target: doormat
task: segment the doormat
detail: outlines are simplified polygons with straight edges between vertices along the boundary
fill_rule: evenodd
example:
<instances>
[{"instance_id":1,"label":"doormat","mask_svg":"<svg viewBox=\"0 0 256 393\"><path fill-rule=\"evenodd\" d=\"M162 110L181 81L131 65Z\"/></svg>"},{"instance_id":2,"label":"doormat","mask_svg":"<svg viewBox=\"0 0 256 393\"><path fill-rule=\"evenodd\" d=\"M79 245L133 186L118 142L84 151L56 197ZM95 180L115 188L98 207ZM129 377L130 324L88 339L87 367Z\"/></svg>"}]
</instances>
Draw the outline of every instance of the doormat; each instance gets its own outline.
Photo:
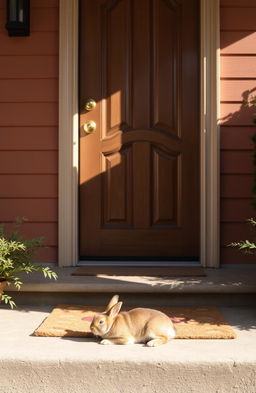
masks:
<instances>
[{"instance_id":1,"label":"doormat","mask_svg":"<svg viewBox=\"0 0 256 393\"><path fill-rule=\"evenodd\" d=\"M84 266L76 269L72 274L74 276L143 276L166 277L183 277L202 276L206 276L205 270L200 267L161 267L122 266Z\"/></svg>"},{"instance_id":2,"label":"doormat","mask_svg":"<svg viewBox=\"0 0 256 393\"><path fill-rule=\"evenodd\" d=\"M168 315L172 320L177 332L176 339L235 339L236 335L231 326L225 320L219 309L215 307L179 307L157 307L157 309ZM90 324L95 314L102 311L104 307L96 306L62 305L57 306L59 307L54 308L50 314L34 332L34 336L63 337L83 337L88 338L93 336L90 330Z\"/></svg>"}]
</instances>

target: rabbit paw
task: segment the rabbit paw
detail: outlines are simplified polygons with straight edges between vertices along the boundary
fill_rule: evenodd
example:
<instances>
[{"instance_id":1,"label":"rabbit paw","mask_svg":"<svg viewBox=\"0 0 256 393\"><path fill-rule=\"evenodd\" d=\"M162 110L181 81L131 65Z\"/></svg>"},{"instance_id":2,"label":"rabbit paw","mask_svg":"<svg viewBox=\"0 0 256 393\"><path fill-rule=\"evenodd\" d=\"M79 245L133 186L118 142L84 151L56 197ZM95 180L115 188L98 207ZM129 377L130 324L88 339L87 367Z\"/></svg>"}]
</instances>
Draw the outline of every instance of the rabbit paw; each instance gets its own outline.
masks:
<instances>
[{"instance_id":1,"label":"rabbit paw","mask_svg":"<svg viewBox=\"0 0 256 393\"><path fill-rule=\"evenodd\" d=\"M149 341L146 343L146 346L153 347L163 344L162 343L160 339L153 339Z\"/></svg>"},{"instance_id":2,"label":"rabbit paw","mask_svg":"<svg viewBox=\"0 0 256 393\"><path fill-rule=\"evenodd\" d=\"M104 339L100 341L100 344L105 345L109 345L113 343L111 341L107 339Z\"/></svg>"}]
</instances>

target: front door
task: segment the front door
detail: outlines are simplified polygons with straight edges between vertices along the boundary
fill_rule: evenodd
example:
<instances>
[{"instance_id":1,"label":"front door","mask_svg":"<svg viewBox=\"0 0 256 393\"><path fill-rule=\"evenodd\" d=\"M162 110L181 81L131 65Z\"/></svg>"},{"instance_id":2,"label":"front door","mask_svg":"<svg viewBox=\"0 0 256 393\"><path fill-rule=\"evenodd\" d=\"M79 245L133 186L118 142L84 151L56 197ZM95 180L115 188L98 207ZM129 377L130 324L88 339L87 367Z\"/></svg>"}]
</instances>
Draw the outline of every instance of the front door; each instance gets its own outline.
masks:
<instances>
[{"instance_id":1,"label":"front door","mask_svg":"<svg viewBox=\"0 0 256 393\"><path fill-rule=\"evenodd\" d=\"M86 257L144 257L193 258L199 256L199 65L199 0L81 0L80 5L80 210L80 255L82 259ZM93 98L97 106L91 105L86 111L85 104Z\"/></svg>"}]
</instances>

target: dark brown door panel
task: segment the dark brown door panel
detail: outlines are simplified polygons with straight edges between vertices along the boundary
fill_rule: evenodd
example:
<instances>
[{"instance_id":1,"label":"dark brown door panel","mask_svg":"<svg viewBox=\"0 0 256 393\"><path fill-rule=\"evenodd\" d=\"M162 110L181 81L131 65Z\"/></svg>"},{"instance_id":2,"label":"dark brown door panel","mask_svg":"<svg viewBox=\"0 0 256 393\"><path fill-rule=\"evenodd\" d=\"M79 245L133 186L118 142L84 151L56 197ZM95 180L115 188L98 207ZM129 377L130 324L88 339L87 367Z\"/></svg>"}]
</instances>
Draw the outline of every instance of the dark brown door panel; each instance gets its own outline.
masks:
<instances>
[{"instance_id":1,"label":"dark brown door panel","mask_svg":"<svg viewBox=\"0 0 256 393\"><path fill-rule=\"evenodd\" d=\"M92 0L81 0L80 19L80 256L135 256L148 257L161 256L194 257L199 255L199 24L199 5L197 0ZM90 121L96 122L96 129L90 133L85 132L83 126ZM83 108L90 97L96 101L96 107L88 111Z\"/></svg>"}]
</instances>

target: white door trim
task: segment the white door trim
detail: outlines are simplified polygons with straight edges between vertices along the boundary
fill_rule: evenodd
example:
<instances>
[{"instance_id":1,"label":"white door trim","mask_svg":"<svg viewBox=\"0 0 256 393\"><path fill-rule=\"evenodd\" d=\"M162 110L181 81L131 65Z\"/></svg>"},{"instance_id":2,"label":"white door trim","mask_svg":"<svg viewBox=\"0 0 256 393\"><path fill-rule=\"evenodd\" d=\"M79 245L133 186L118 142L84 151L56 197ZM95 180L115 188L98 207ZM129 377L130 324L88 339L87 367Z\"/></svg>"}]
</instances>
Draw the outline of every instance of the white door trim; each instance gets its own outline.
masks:
<instances>
[{"instance_id":1,"label":"white door trim","mask_svg":"<svg viewBox=\"0 0 256 393\"><path fill-rule=\"evenodd\" d=\"M59 243L59 266L76 266L78 262L78 207L79 165L79 129L78 125L79 115L78 92L78 26L79 0L60 0L59 65ZM208 267L219 267L219 129L218 125L219 111L219 0L201 0L201 124L201 236L200 260L202 265Z\"/></svg>"},{"instance_id":2,"label":"white door trim","mask_svg":"<svg viewBox=\"0 0 256 393\"><path fill-rule=\"evenodd\" d=\"M220 105L219 86L220 76L219 65L220 51L219 38L220 34L219 21L219 0L201 0L201 105L201 180L201 245L200 260L202 265L206 267L219 267L219 226L220 222L219 213L219 178L220 174L219 159L220 146L219 143L219 109Z\"/></svg>"},{"instance_id":3,"label":"white door trim","mask_svg":"<svg viewBox=\"0 0 256 393\"><path fill-rule=\"evenodd\" d=\"M59 5L59 77L59 222L58 244L59 256L59 266L76 266L78 259L78 185L79 141L78 116L79 112L78 101L78 8L78 0L60 0Z\"/></svg>"}]
</instances>

